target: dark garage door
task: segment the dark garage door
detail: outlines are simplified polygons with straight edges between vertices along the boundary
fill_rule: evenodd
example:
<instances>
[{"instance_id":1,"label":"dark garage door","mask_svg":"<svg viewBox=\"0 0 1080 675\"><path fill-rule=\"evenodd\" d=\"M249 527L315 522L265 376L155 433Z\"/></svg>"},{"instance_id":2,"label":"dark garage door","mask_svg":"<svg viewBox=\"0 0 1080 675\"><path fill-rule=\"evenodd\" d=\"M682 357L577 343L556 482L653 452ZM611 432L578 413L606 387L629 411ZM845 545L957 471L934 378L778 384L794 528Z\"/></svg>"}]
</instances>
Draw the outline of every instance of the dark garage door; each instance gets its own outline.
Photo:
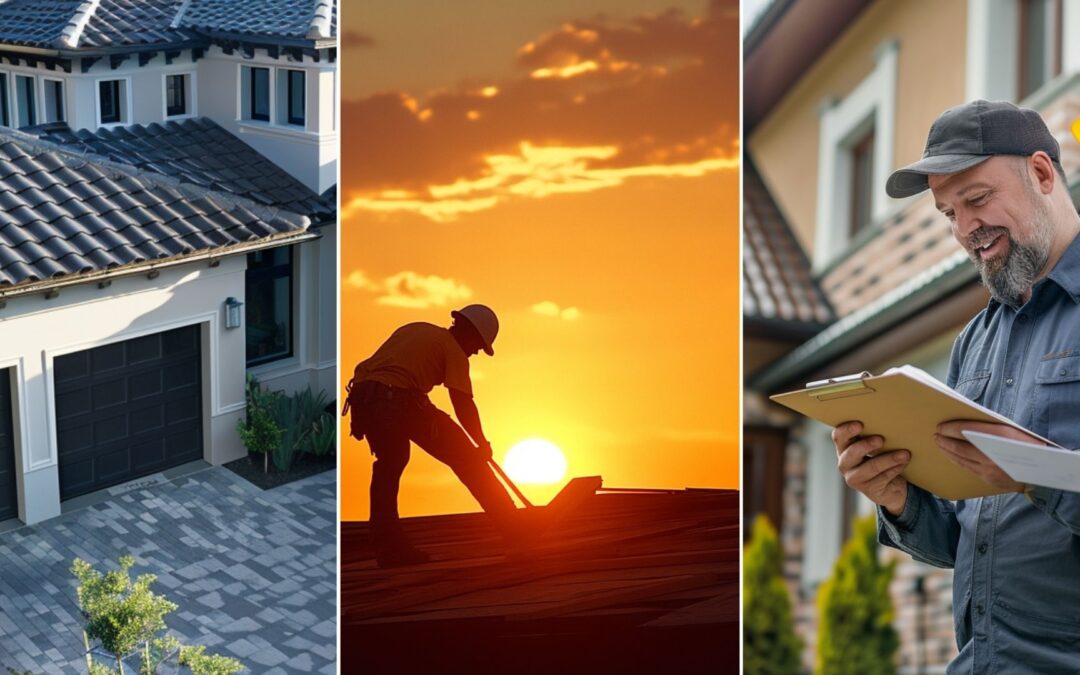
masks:
<instances>
[{"instance_id":1,"label":"dark garage door","mask_svg":"<svg viewBox=\"0 0 1080 675\"><path fill-rule=\"evenodd\" d=\"M0 373L0 522L17 516L16 469L14 451L14 438L12 422L12 401L11 392L10 369L2 369Z\"/></svg>"},{"instance_id":2,"label":"dark garage door","mask_svg":"<svg viewBox=\"0 0 1080 675\"><path fill-rule=\"evenodd\" d=\"M200 357L198 326L190 326L57 357L54 366L61 499L66 499L124 482L202 457Z\"/></svg>"}]
</instances>

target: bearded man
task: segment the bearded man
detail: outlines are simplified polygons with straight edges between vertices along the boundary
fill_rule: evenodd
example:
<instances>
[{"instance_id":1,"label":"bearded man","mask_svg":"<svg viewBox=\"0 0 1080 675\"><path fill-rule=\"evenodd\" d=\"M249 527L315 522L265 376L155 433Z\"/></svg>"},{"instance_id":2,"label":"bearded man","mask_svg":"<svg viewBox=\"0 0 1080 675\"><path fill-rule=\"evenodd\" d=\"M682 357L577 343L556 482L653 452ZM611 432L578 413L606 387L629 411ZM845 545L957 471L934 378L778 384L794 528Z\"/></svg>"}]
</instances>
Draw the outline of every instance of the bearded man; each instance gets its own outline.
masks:
<instances>
[{"instance_id":1,"label":"bearded man","mask_svg":"<svg viewBox=\"0 0 1080 675\"><path fill-rule=\"evenodd\" d=\"M953 345L947 384L968 398L1067 448L1080 449L1080 226L1060 162L1060 147L1037 112L1002 102L977 101L945 111L931 126L922 159L892 174L886 186L890 197L903 198L931 189L938 209L948 218L954 237L971 257L992 297L987 307L968 324ZM879 540L926 563L954 569L953 610L958 654L947 673L1077 672L1080 668L1080 493L1021 484L1013 480L961 435L967 429L1033 442L1040 442L1009 426L957 420L940 425L935 440L942 453L1006 494L951 503L910 484L900 475L911 457L907 449L889 449L882 436L861 437L861 422L844 423L832 431L844 482L878 504Z\"/></svg>"}]
</instances>

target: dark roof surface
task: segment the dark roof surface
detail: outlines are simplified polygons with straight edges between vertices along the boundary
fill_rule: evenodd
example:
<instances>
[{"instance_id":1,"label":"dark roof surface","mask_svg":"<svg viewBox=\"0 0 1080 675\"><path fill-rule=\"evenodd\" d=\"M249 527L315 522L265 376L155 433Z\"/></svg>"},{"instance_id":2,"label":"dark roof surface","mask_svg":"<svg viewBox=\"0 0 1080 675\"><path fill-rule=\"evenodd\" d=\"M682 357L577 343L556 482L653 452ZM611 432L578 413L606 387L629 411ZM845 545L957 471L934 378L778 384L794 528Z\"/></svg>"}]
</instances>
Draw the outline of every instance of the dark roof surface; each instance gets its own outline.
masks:
<instances>
[{"instance_id":1,"label":"dark roof surface","mask_svg":"<svg viewBox=\"0 0 1080 675\"><path fill-rule=\"evenodd\" d=\"M775 321L819 325L827 324L835 319L834 312L812 275L809 261L771 196L752 162L745 158L744 167L743 221L744 241L743 259L744 263L743 294L744 316L749 320Z\"/></svg>"},{"instance_id":2,"label":"dark roof surface","mask_svg":"<svg viewBox=\"0 0 1080 675\"><path fill-rule=\"evenodd\" d=\"M67 128L43 127L36 132L42 139L74 151L98 156L147 171L169 176L201 188L229 193L266 205L310 216L317 221L333 219L337 207L334 201L326 200L231 133L208 118L184 120L99 130L95 133L87 130L72 131Z\"/></svg>"},{"instance_id":3,"label":"dark roof surface","mask_svg":"<svg viewBox=\"0 0 1080 675\"><path fill-rule=\"evenodd\" d=\"M166 46L199 41L206 42L205 30L275 39L310 40L336 37L336 0L183 0L101 0L96 7L83 0L8 0L0 3L0 44L4 44L51 49L92 51L112 47Z\"/></svg>"},{"instance_id":4,"label":"dark roof surface","mask_svg":"<svg viewBox=\"0 0 1080 675\"><path fill-rule=\"evenodd\" d=\"M674 491L598 492L570 511L520 560L505 559L500 541L482 513L403 519L403 526L413 542L432 556L431 563L385 570L375 567L367 522L343 522L341 549L341 597L343 662L369 672L423 672L519 672L513 665L527 663L532 672L585 672L582 661L602 660L603 672L722 672L738 659L739 494L732 490L682 490Z\"/></svg>"},{"instance_id":5,"label":"dark roof surface","mask_svg":"<svg viewBox=\"0 0 1080 675\"><path fill-rule=\"evenodd\" d=\"M55 280L257 241L303 233L308 219L289 212L268 208L242 199L185 186L167 178L106 162L95 162L64 151L19 132L0 130L0 289L38 281Z\"/></svg>"},{"instance_id":6,"label":"dark roof surface","mask_svg":"<svg viewBox=\"0 0 1080 675\"><path fill-rule=\"evenodd\" d=\"M304 39L317 36L311 34L313 26L318 24L320 15L326 19L322 22L326 29L326 34L317 37L331 37L336 35L337 2L329 0L249 0L242 2L235 0L191 0L191 4L183 11L181 25L204 30L254 36L270 35Z\"/></svg>"}]
</instances>

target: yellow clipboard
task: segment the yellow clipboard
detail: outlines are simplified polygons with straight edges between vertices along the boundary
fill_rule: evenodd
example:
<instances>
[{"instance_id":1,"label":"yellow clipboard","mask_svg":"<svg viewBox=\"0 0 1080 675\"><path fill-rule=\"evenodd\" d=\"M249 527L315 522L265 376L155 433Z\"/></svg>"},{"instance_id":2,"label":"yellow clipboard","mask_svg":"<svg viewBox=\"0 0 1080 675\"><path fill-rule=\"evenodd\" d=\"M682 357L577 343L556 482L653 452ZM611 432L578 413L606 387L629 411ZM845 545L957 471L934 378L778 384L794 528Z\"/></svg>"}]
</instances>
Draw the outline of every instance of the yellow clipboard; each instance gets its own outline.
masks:
<instances>
[{"instance_id":1,"label":"yellow clipboard","mask_svg":"<svg viewBox=\"0 0 1080 675\"><path fill-rule=\"evenodd\" d=\"M952 420L971 420L1010 425L1037 438L1041 438L1000 415L960 396L918 369L906 366L876 376L864 373L810 383L805 389L771 396L770 399L795 411L833 427L848 421L862 421L864 426L863 436L882 435L885 449L908 449L912 459L903 474L909 482L945 499L956 500L1000 494L1005 491L988 484L950 460L939 450L933 439L938 424Z\"/></svg>"}]
</instances>

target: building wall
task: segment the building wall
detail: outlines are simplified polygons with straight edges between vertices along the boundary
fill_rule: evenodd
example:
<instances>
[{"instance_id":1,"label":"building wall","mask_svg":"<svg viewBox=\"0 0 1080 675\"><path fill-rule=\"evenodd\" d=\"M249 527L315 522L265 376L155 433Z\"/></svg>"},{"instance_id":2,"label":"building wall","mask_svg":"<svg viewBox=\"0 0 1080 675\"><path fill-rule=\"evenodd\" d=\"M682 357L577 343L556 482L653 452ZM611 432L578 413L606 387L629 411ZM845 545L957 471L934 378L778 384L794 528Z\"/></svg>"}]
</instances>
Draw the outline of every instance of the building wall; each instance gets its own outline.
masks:
<instances>
[{"instance_id":1,"label":"building wall","mask_svg":"<svg viewBox=\"0 0 1080 675\"><path fill-rule=\"evenodd\" d=\"M755 130L746 144L763 178L805 250L813 255L817 190L820 120L820 111L825 100L842 99L874 70L876 49L893 38L898 42L894 147L893 168L911 163L920 157L930 122L943 110L964 100L964 79L966 2L943 3L932 0L907 0L903 2L873 2L813 66Z\"/></svg>"},{"instance_id":2,"label":"building wall","mask_svg":"<svg viewBox=\"0 0 1080 675\"><path fill-rule=\"evenodd\" d=\"M21 520L31 524L60 514L59 481L52 395L53 361L56 356L185 325L200 324L202 333L203 407L205 460L218 465L246 454L234 427L244 409L245 353L244 329L224 329L223 304L227 297L244 297L244 256L225 257L215 269L203 261L161 270L159 277L151 282L142 274L116 279L103 290L95 282L62 289L58 297L47 300L40 292L11 298L0 312L0 367L15 367L15 415L17 431L16 461Z\"/></svg>"}]
</instances>

